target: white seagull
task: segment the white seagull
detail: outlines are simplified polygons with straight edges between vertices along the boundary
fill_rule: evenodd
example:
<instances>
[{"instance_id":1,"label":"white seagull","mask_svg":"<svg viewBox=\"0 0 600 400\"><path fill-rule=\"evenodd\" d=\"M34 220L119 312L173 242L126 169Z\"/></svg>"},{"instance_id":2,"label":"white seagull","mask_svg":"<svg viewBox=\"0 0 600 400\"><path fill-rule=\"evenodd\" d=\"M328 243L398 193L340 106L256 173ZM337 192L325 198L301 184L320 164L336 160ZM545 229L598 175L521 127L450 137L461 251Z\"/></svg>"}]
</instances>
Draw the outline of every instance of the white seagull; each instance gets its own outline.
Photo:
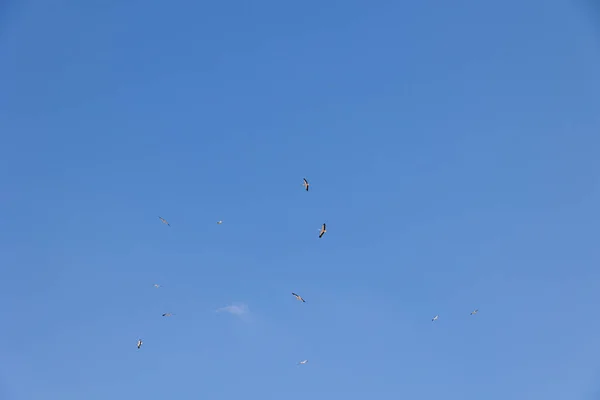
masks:
<instances>
[{"instance_id":1,"label":"white seagull","mask_svg":"<svg viewBox=\"0 0 600 400\"><path fill-rule=\"evenodd\" d=\"M480 310L476 309L470 313L470 315L474 315L478 313L478 311Z\"/></svg>"},{"instance_id":2,"label":"white seagull","mask_svg":"<svg viewBox=\"0 0 600 400\"><path fill-rule=\"evenodd\" d=\"M137 348L140 349L140 347L141 347L143 343L141 339L139 339L137 343Z\"/></svg>"},{"instance_id":3,"label":"white seagull","mask_svg":"<svg viewBox=\"0 0 600 400\"><path fill-rule=\"evenodd\" d=\"M304 361L300 361L298 364L298 365L302 365L307 363L309 361L307 360L302 360Z\"/></svg>"},{"instance_id":4,"label":"white seagull","mask_svg":"<svg viewBox=\"0 0 600 400\"><path fill-rule=\"evenodd\" d=\"M158 284L154 284L155 289L156 288L159 288L161 286Z\"/></svg>"},{"instance_id":5,"label":"white seagull","mask_svg":"<svg viewBox=\"0 0 600 400\"><path fill-rule=\"evenodd\" d=\"M218 222L217 220L217 224L222 224L223 221L219 220Z\"/></svg>"},{"instance_id":6,"label":"white seagull","mask_svg":"<svg viewBox=\"0 0 600 400\"><path fill-rule=\"evenodd\" d=\"M432 318L432 321L434 321L438 320L439 316L440 315L436 315L436 316Z\"/></svg>"},{"instance_id":7,"label":"white seagull","mask_svg":"<svg viewBox=\"0 0 600 400\"><path fill-rule=\"evenodd\" d=\"M296 299L300 301L305 302L305 301L301 296L297 294L292 292L292 295L296 297Z\"/></svg>"}]
</instances>

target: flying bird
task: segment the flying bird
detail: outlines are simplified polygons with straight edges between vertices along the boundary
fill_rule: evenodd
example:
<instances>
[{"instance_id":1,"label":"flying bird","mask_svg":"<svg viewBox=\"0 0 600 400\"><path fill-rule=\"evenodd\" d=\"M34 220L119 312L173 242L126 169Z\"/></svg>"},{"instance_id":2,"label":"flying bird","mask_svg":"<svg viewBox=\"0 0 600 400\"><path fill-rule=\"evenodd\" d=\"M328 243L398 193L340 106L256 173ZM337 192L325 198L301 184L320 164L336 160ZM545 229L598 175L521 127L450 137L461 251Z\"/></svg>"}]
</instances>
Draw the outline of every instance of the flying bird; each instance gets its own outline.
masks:
<instances>
[{"instance_id":1,"label":"flying bird","mask_svg":"<svg viewBox=\"0 0 600 400\"><path fill-rule=\"evenodd\" d=\"M164 317L169 317L175 314L169 313L165 313L161 315Z\"/></svg>"},{"instance_id":2,"label":"flying bird","mask_svg":"<svg viewBox=\"0 0 600 400\"><path fill-rule=\"evenodd\" d=\"M161 222L165 224L170 227L170 224L163 218L159 216L158 218L162 221Z\"/></svg>"},{"instance_id":3,"label":"flying bird","mask_svg":"<svg viewBox=\"0 0 600 400\"><path fill-rule=\"evenodd\" d=\"M324 233L328 232L326 230L326 225L324 222L320 230L319 238L321 238L324 234Z\"/></svg>"},{"instance_id":4,"label":"flying bird","mask_svg":"<svg viewBox=\"0 0 600 400\"><path fill-rule=\"evenodd\" d=\"M296 297L296 299L300 301L305 302L305 301L301 296L297 294L292 292L292 295Z\"/></svg>"},{"instance_id":5,"label":"flying bird","mask_svg":"<svg viewBox=\"0 0 600 400\"><path fill-rule=\"evenodd\" d=\"M139 339L137 343L137 348L140 349L140 347L141 347L143 343L141 339Z\"/></svg>"},{"instance_id":6,"label":"flying bird","mask_svg":"<svg viewBox=\"0 0 600 400\"><path fill-rule=\"evenodd\" d=\"M161 286L158 284L154 284L155 289L156 288L159 288Z\"/></svg>"},{"instance_id":7,"label":"flying bird","mask_svg":"<svg viewBox=\"0 0 600 400\"><path fill-rule=\"evenodd\" d=\"M309 186L310 186L307 180L305 179L307 178L303 178L303 186L305 187L306 191L309 191Z\"/></svg>"},{"instance_id":8,"label":"flying bird","mask_svg":"<svg viewBox=\"0 0 600 400\"><path fill-rule=\"evenodd\" d=\"M478 313L478 311L480 310L476 309L470 313L470 315L474 315Z\"/></svg>"},{"instance_id":9,"label":"flying bird","mask_svg":"<svg viewBox=\"0 0 600 400\"><path fill-rule=\"evenodd\" d=\"M298 364L298 365L302 365L307 363L309 361L307 360L302 360L304 361L300 361Z\"/></svg>"},{"instance_id":10,"label":"flying bird","mask_svg":"<svg viewBox=\"0 0 600 400\"><path fill-rule=\"evenodd\" d=\"M438 320L439 316L440 315L436 315L436 316L432 318L432 321L434 321Z\"/></svg>"},{"instance_id":11,"label":"flying bird","mask_svg":"<svg viewBox=\"0 0 600 400\"><path fill-rule=\"evenodd\" d=\"M219 220L221 221L217 221L217 224L222 224L223 221Z\"/></svg>"}]
</instances>

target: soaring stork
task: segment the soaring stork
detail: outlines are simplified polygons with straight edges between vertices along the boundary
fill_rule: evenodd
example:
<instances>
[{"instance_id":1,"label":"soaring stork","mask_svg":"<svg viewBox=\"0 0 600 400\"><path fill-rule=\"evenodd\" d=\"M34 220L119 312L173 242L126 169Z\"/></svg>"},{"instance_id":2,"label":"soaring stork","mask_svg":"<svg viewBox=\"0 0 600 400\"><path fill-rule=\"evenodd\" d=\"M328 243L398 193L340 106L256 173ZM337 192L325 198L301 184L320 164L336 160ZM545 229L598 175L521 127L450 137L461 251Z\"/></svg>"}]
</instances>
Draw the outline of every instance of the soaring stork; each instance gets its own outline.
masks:
<instances>
[{"instance_id":1,"label":"soaring stork","mask_svg":"<svg viewBox=\"0 0 600 400\"><path fill-rule=\"evenodd\" d=\"M324 234L324 233L328 232L326 230L326 225L324 222L320 230L319 238L321 238Z\"/></svg>"},{"instance_id":2,"label":"soaring stork","mask_svg":"<svg viewBox=\"0 0 600 400\"><path fill-rule=\"evenodd\" d=\"M306 191L309 191L309 187L310 185L306 178L303 178L303 186L305 187Z\"/></svg>"},{"instance_id":3,"label":"soaring stork","mask_svg":"<svg viewBox=\"0 0 600 400\"><path fill-rule=\"evenodd\" d=\"M300 301L305 302L305 301L301 296L297 294L292 292L292 295L296 297L296 299Z\"/></svg>"},{"instance_id":4,"label":"soaring stork","mask_svg":"<svg viewBox=\"0 0 600 400\"><path fill-rule=\"evenodd\" d=\"M163 218L159 216L158 218L162 221L161 222L165 224L170 227L170 224Z\"/></svg>"}]
</instances>

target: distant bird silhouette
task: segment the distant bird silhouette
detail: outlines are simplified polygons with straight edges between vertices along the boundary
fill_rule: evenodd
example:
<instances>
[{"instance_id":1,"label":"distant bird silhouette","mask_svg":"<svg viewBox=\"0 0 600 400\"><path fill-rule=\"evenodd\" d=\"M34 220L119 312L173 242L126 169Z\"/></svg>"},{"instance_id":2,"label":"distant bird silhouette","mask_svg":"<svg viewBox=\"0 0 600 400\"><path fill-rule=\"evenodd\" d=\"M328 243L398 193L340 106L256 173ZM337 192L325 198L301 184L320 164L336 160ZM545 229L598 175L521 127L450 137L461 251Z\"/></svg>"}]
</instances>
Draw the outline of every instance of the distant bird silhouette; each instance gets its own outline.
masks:
<instances>
[{"instance_id":1,"label":"distant bird silhouette","mask_svg":"<svg viewBox=\"0 0 600 400\"><path fill-rule=\"evenodd\" d=\"M438 320L439 316L440 315L436 315L433 319L432 317L432 321L434 321Z\"/></svg>"},{"instance_id":2,"label":"distant bird silhouette","mask_svg":"<svg viewBox=\"0 0 600 400\"><path fill-rule=\"evenodd\" d=\"M305 301L301 296L297 294L292 292L292 296L293 295L300 301L305 302Z\"/></svg>"},{"instance_id":3,"label":"distant bird silhouette","mask_svg":"<svg viewBox=\"0 0 600 400\"><path fill-rule=\"evenodd\" d=\"M470 315L474 315L478 313L478 311L480 310L476 309L470 313Z\"/></svg>"},{"instance_id":4,"label":"distant bird silhouette","mask_svg":"<svg viewBox=\"0 0 600 400\"><path fill-rule=\"evenodd\" d=\"M221 221L217 221L217 224L222 224L223 221L219 220Z\"/></svg>"},{"instance_id":5,"label":"distant bird silhouette","mask_svg":"<svg viewBox=\"0 0 600 400\"><path fill-rule=\"evenodd\" d=\"M169 313L165 313L161 315L164 317L169 317L175 314Z\"/></svg>"},{"instance_id":6,"label":"distant bird silhouette","mask_svg":"<svg viewBox=\"0 0 600 400\"><path fill-rule=\"evenodd\" d=\"M325 233L327 232L326 228L326 224L324 222L320 230L319 238L321 238L324 234Z\"/></svg>"},{"instance_id":7,"label":"distant bird silhouette","mask_svg":"<svg viewBox=\"0 0 600 400\"><path fill-rule=\"evenodd\" d=\"M303 365L307 363L308 361L309 360L305 360L301 361L297 364L299 365Z\"/></svg>"},{"instance_id":8,"label":"distant bird silhouette","mask_svg":"<svg viewBox=\"0 0 600 400\"><path fill-rule=\"evenodd\" d=\"M156 288L159 288L161 286L158 284L154 284L155 289Z\"/></svg>"},{"instance_id":9,"label":"distant bird silhouette","mask_svg":"<svg viewBox=\"0 0 600 400\"><path fill-rule=\"evenodd\" d=\"M162 221L161 222L165 224L170 227L170 224L163 218L159 216L158 218Z\"/></svg>"},{"instance_id":10,"label":"distant bird silhouette","mask_svg":"<svg viewBox=\"0 0 600 400\"><path fill-rule=\"evenodd\" d=\"M303 186L305 187L306 191L309 191L309 187L310 185L308 181L307 182L306 178L303 178Z\"/></svg>"},{"instance_id":11,"label":"distant bird silhouette","mask_svg":"<svg viewBox=\"0 0 600 400\"><path fill-rule=\"evenodd\" d=\"M140 349L140 347L141 347L143 343L141 339L139 339L137 343L137 348Z\"/></svg>"}]
</instances>

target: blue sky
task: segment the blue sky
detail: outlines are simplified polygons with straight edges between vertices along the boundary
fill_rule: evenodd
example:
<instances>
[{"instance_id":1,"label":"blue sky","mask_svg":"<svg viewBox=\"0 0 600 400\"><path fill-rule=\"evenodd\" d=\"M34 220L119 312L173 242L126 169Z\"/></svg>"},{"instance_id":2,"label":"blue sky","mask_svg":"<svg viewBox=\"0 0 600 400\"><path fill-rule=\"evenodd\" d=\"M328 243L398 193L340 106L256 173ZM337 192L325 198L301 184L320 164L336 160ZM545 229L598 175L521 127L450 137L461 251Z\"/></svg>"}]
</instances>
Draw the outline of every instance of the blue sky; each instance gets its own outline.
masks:
<instances>
[{"instance_id":1,"label":"blue sky","mask_svg":"<svg viewBox=\"0 0 600 400\"><path fill-rule=\"evenodd\" d=\"M0 8L0 146L2 229L0 233L3 321L0 331L0 398L9 400L192 399L400 399L599 399L600 373L597 309L600 285L598 235L600 115L600 13L588 3L556 0L485 2L466 1L378 2L356 1L248 2L46 1L9 1ZM329 231L318 240L318 228L326 221ZM307 194L301 186L303 176L313 184ZM302 294L307 303L297 302L290 292Z\"/></svg>"}]
</instances>

